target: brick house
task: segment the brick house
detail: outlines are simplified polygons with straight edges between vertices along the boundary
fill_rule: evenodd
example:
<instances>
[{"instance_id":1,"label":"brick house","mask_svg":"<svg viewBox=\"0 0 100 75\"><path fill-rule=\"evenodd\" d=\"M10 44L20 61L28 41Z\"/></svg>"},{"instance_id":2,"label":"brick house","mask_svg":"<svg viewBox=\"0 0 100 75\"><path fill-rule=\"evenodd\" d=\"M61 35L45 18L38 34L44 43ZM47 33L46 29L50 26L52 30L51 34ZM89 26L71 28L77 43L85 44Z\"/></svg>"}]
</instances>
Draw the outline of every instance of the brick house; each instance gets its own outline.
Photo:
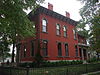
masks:
<instances>
[{"instance_id":1,"label":"brick house","mask_svg":"<svg viewBox=\"0 0 100 75\"><path fill-rule=\"evenodd\" d=\"M22 39L18 45L17 43L17 60L20 62L29 62L34 61L34 58L37 52L40 51L41 54L45 60L53 61L64 60L82 60L87 59L87 54L86 49L83 49L83 45L85 48L86 44L86 41L85 38L79 35L75 32L75 27L77 24L77 22L71 19L70 20L70 15L67 11L66 14L66 16L64 16L60 14L53 11L53 5L49 3L48 4L48 9L41 6L38 8L36 10L33 15L31 11L31 13L29 13L29 19L35 23L35 26L32 27L35 27L36 31L36 36L34 37L30 37L23 40ZM85 42L81 42L81 40L84 40Z\"/></svg>"}]
</instances>

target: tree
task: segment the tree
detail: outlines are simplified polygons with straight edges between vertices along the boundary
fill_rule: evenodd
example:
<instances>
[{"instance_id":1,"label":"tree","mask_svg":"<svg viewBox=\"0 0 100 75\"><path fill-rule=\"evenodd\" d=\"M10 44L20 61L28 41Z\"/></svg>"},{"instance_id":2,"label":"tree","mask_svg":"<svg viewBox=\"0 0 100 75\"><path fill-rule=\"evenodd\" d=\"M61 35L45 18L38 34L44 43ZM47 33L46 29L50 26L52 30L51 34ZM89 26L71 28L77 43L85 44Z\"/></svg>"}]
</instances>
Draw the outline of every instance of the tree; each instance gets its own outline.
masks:
<instances>
[{"instance_id":1,"label":"tree","mask_svg":"<svg viewBox=\"0 0 100 75\"><path fill-rule=\"evenodd\" d=\"M91 34L89 35L91 35L90 39L90 43L92 48L93 49L100 53L100 16L95 16L94 19L91 20L92 25L91 30Z\"/></svg>"},{"instance_id":2,"label":"tree","mask_svg":"<svg viewBox=\"0 0 100 75\"><path fill-rule=\"evenodd\" d=\"M9 54L10 49L9 46L11 42L10 43L10 39L9 41L5 35L3 35L0 39L0 57L2 62L4 63L4 61L6 58L11 56L10 52Z\"/></svg>"},{"instance_id":3,"label":"tree","mask_svg":"<svg viewBox=\"0 0 100 75\"><path fill-rule=\"evenodd\" d=\"M81 17L82 15L82 21L84 24L82 25L86 26L84 25L89 25L90 29L88 36L89 35L90 35L88 39L90 40L90 43L89 41L91 49L93 50L93 49L97 51L100 51L100 39L99 41L100 35L99 37L100 33L100 28L99 30L100 26L100 1L98 0L78 0L80 1L85 5L81 8L80 13Z\"/></svg>"},{"instance_id":4,"label":"tree","mask_svg":"<svg viewBox=\"0 0 100 75\"><path fill-rule=\"evenodd\" d=\"M25 11L26 10L28 9L35 10L35 9L39 4L40 3L41 3L45 0L0 0L0 32L5 33L7 34L7 38L8 36L12 41L13 46L12 55L12 62L14 62L14 50L16 46L17 39L20 35L21 38L32 36L34 35L34 30L33 25L35 25L31 22L30 21L28 18L28 17Z\"/></svg>"},{"instance_id":5,"label":"tree","mask_svg":"<svg viewBox=\"0 0 100 75\"><path fill-rule=\"evenodd\" d=\"M86 29L85 26L86 28L84 21L80 20L78 26L77 24L76 29L77 33L83 36L88 39L89 35L88 36L89 30Z\"/></svg>"},{"instance_id":6,"label":"tree","mask_svg":"<svg viewBox=\"0 0 100 75\"><path fill-rule=\"evenodd\" d=\"M93 17L96 16L99 12L98 11L100 10L100 6L99 8L100 4L99 0L78 0L81 1L84 5L80 10L80 14L82 18L85 23L89 24L89 22L93 19L91 18L95 18ZM91 23L90 22L90 24L91 24Z\"/></svg>"},{"instance_id":7,"label":"tree","mask_svg":"<svg viewBox=\"0 0 100 75\"><path fill-rule=\"evenodd\" d=\"M42 63L44 60L42 56L40 51L42 48L42 43L39 39L37 42L38 42L38 46L37 51L35 57L36 66L39 67L40 67Z\"/></svg>"}]
</instances>

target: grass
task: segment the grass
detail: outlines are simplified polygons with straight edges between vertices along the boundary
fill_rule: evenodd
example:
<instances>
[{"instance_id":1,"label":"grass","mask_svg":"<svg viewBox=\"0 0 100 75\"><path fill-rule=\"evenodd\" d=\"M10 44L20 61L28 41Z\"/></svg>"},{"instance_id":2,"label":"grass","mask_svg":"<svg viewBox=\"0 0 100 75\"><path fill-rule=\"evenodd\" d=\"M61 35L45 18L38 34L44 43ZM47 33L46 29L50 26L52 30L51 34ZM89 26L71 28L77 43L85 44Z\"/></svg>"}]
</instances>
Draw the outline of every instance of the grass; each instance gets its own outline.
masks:
<instances>
[{"instance_id":1,"label":"grass","mask_svg":"<svg viewBox=\"0 0 100 75\"><path fill-rule=\"evenodd\" d=\"M52 67L38 68L31 68L27 69L19 68L14 68L10 69L10 68L3 71L9 72L7 73L12 73L9 75L26 75L26 74L29 69L29 75L80 75L85 73L92 72L100 70L100 64L86 64L88 65L84 64L80 64L82 65L74 65L66 66L56 67Z\"/></svg>"},{"instance_id":2,"label":"grass","mask_svg":"<svg viewBox=\"0 0 100 75\"><path fill-rule=\"evenodd\" d=\"M88 64L90 65L80 65L68 66L60 67L56 67L42 68L38 68L33 70L32 68L30 71L30 75L34 74L35 75L45 75L43 74L50 75L67 75L65 74L70 75L78 75L89 72L92 72L100 69L100 67L97 66L100 66L100 64L98 65L92 65Z\"/></svg>"}]
</instances>

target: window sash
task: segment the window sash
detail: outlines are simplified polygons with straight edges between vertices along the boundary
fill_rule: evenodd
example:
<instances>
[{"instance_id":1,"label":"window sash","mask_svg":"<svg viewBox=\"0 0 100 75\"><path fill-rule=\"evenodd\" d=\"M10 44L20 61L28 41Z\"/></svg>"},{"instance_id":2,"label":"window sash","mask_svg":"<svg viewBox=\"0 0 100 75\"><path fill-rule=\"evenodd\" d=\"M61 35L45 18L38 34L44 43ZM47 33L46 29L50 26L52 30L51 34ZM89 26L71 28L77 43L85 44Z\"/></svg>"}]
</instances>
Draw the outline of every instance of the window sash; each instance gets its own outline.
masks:
<instances>
[{"instance_id":1,"label":"window sash","mask_svg":"<svg viewBox=\"0 0 100 75\"><path fill-rule=\"evenodd\" d=\"M27 50L25 46L24 47L23 51L24 49L24 55L22 56L26 57L26 50Z\"/></svg>"},{"instance_id":2,"label":"window sash","mask_svg":"<svg viewBox=\"0 0 100 75\"><path fill-rule=\"evenodd\" d=\"M66 26L63 27L64 37L67 37L67 30Z\"/></svg>"},{"instance_id":3,"label":"window sash","mask_svg":"<svg viewBox=\"0 0 100 75\"><path fill-rule=\"evenodd\" d=\"M47 32L47 28L46 30L47 27L46 26L42 26L42 30L43 32Z\"/></svg>"},{"instance_id":4,"label":"window sash","mask_svg":"<svg viewBox=\"0 0 100 75\"><path fill-rule=\"evenodd\" d=\"M75 46L76 56L78 56L78 48L79 47Z\"/></svg>"},{"instance_id":5,"label":"window sash","mask_svg":"<svg viewBox=\"0 0 100 75\"><path fill-rule=\"evenodd\" d=\"M69 44L65 44L65 55L68 56L69 56L68 45Z\"/></svg>"},{"instance_id":6,"label":"window sash","mask_svg":"<svg viewBox=\"0 0 100 75\"><path fill-rule=\"evenodd\" d=\"M58 24L56 24L56 34L59 35L60 35L60 25Z\"/></svg>"},{"instance_id":7,"label":"window sash","mask_svg":"<svg viewBox=\"0 0 100 75\"><path fill-rule=\"evenodd\" d=\"M43 41L43 56L47 56L48 54L48 50L47 52L48 48L48 43L45 39L45 41Z\"/></svg>"},{"instance_id":8,"label":"window sash","mask_svg":"<svg viewBox=\"0 0 100 75\"><path fill-rule=\"evenodd\" d=\"M60 25L58 23L56 26L56 29L60 30Z\"/></svg>"},{"instance_id":9,"label":"window sash","mask_svg":"<svg viewBox=\"0 0 100 75\"><path fill-rule=\"evenodd\" d=\"M31 56L34 56L34 50L35 46L33 45L35 45L33 40L32 42L31 40Z\"/></svg>"},{"instance_id":10,"label":"window sash","mask_svg":"<svg viewBox=\"0 0 100 75\"><path fill-rule=\"evenodd\" d=\"M74 30L73 29L74 39L76 39L76 31Z\"/></svg>"},{"instance_id":11,"label":"window sash","mask_svg":"<svg viewBox=\"0 0 100 75\"><path fill-rule=\"evenodd\" d=\"M66 31L66 27L64 25L63 30L64 31Z\"/></svg>"},{"instance_id":12,"label":"window sash","mask_svg":"<svg viewBox=\"0 0 100 75\"><path fill-rule=\"evenodd\" d=\"M57 29L57 35L60 35L60 30Z\"/></svg>"},{"instance_id":13,"label":"window sash","mask_svg":"<svg viewBox=\"0 0 100 75\"><path fill-rule=\"evenodd\" d=\"M47 24L47 21L43 19L42 24L44 26L48 25Z\"/></svg>"},{"instance_id":14,"label":"window sash","mask_svg":"<svg viewBox=\"0 0 100 75\"><path fill-rule=\"evenodd\" d=\"M64 31L64 37L67 37L67 33L68 32Z\"/></svg>"},{"instance_id":15,"label":"window sash","mask_svg":"<svg viewBox=\"0 0 100 75\"><path fill-rule=\"evenodd\" d=\"M58 45L58 56L62 56L62 54L61 43L58 43L57 47Z\"/></svg>"},{"instance_id":16,"label":"window sash","mask_svg":"<svg viewBox=\"0 0 100 75\"><path fill-rule=\"evenodd\" d=\"M44 18L42 21L42 32L47 32L47 22Z\"/></svg>"}]
</instances>

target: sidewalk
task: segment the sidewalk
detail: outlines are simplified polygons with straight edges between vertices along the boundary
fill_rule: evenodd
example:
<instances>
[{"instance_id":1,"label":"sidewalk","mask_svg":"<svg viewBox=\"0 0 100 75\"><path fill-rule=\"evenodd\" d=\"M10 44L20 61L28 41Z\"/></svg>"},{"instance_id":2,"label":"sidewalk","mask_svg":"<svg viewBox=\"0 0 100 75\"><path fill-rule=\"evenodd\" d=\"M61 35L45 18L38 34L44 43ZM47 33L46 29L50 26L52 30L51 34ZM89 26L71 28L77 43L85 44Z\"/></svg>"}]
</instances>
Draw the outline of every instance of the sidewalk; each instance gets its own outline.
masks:
<instances>
[{"instance_id":1,"label":"sidewalk","mask_svg":"<svg viewBox=\"0 0 100 75\"><path fill-rule=\"evenodd\" d=\"M84 75L93 74L100 73L100 71L96 71L96 72L87 73L85 74L81 74Z\"/></svg>"}]
</instances>

